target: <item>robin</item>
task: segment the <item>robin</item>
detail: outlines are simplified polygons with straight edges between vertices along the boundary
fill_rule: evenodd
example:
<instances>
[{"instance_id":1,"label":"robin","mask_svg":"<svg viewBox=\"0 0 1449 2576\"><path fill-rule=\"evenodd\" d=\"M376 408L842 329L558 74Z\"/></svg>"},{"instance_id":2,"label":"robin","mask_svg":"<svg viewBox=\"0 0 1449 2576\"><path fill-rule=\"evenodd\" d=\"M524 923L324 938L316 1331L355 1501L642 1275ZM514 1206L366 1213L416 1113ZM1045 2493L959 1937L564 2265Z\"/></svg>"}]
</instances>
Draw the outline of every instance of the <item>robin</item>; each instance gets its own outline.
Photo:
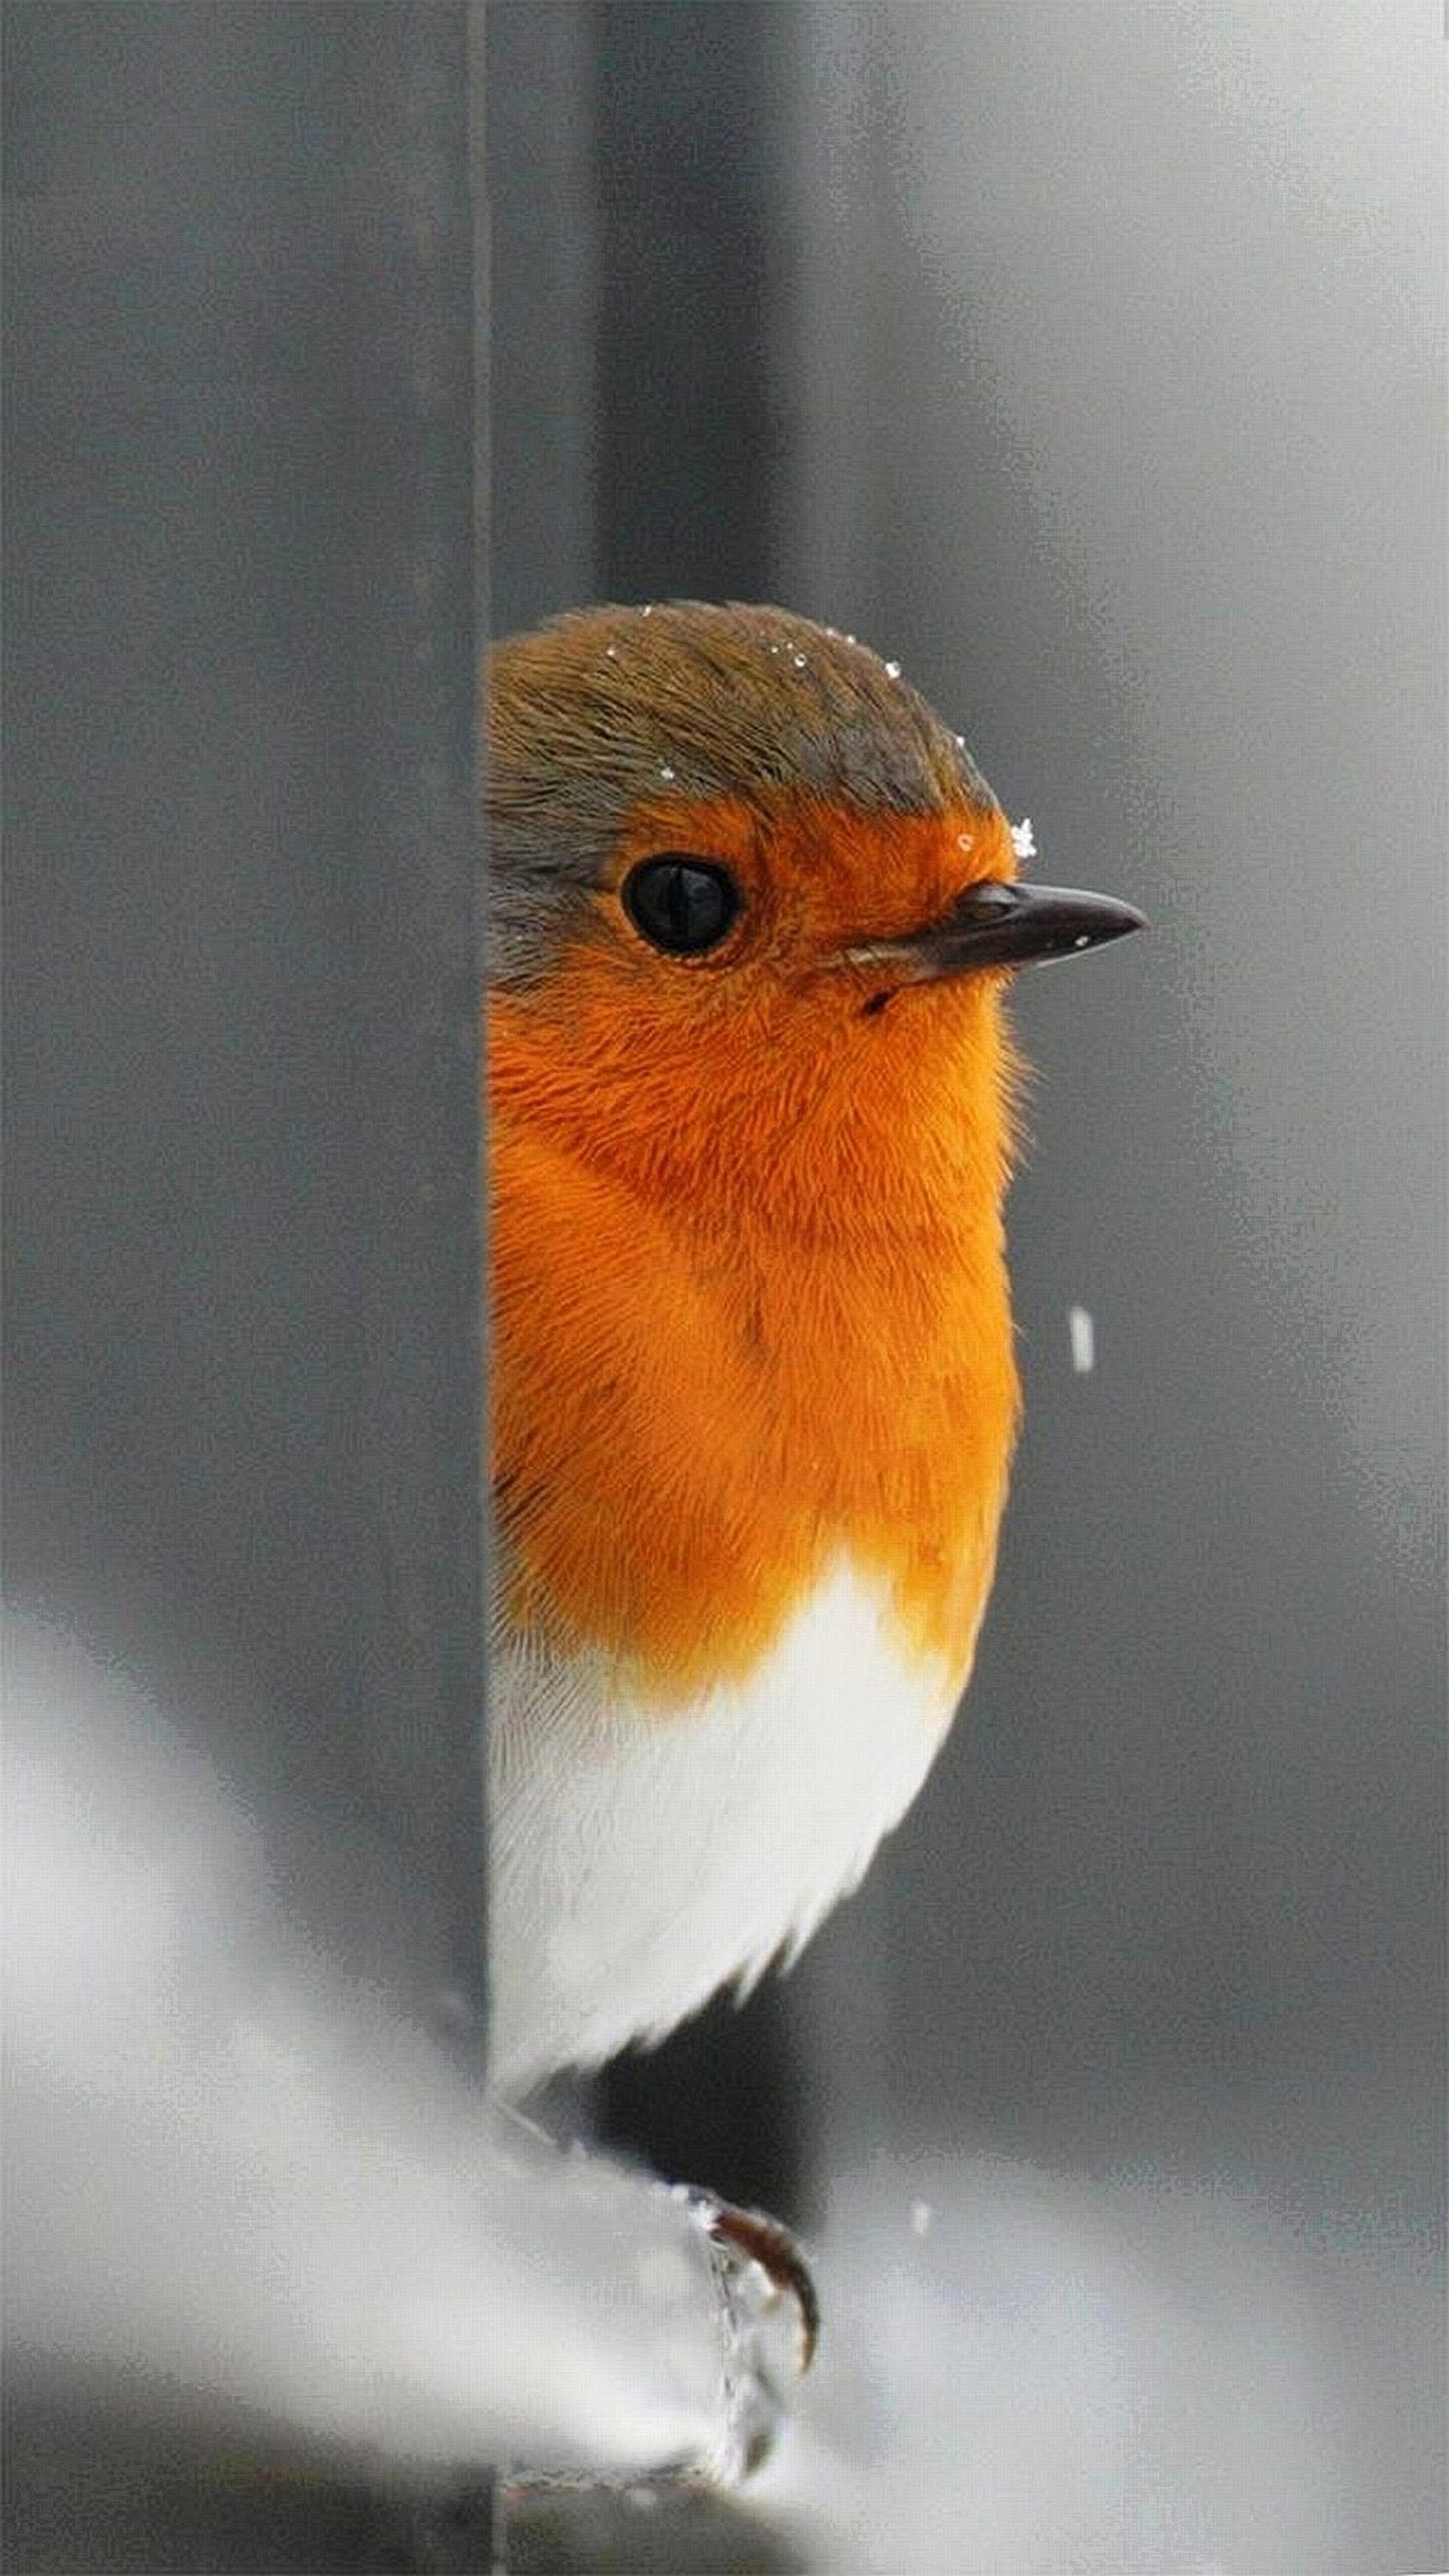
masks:
<instances>
[{"instance_id":1,"label":"robin","mask_svg":"<svg viewBox=\"0 0 1449 2576\"><path fill-rule=\"evenodd\" d=\"M1019 841L963 746L890 663L850 638L775 608L677 603L579 612L494 648L489 683L493 970L488 1012L496 1567L491 1685L493 2046L497 2080L508 2093L662 2036L718 1989L792 1960L920 1789L966 1686L992 1577L1020 1405L1002 1224L1020 1076L1003 1009L1008 978L1026 963L1080 954L1141 925L1125 903L1018 881Z\"/></svg>"}]
</instances>

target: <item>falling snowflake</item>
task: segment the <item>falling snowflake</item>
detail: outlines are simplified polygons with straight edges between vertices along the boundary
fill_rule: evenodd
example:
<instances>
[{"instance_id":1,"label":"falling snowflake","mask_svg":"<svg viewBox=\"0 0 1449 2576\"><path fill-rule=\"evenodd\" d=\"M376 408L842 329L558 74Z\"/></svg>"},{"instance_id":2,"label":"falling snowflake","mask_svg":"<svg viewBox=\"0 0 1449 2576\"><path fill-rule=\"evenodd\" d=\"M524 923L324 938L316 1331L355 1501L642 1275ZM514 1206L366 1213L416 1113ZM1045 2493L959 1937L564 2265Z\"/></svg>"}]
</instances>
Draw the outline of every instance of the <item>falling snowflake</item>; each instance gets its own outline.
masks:
<instances>
[{"instance_id":1,"label":"falling snowflake","mask_svg":"<svg viewBox=\"0 0 1449 2576\"><path fill-rule=\"evenodd\" d=\"M1090 1312L1080 1305L1071 1305L1068 1311L1069 1336L1073 1368L1077 1374L1091 1374L1095 1364L1095 1339L1094 1320Z\"/></svg>"}]
</instances>

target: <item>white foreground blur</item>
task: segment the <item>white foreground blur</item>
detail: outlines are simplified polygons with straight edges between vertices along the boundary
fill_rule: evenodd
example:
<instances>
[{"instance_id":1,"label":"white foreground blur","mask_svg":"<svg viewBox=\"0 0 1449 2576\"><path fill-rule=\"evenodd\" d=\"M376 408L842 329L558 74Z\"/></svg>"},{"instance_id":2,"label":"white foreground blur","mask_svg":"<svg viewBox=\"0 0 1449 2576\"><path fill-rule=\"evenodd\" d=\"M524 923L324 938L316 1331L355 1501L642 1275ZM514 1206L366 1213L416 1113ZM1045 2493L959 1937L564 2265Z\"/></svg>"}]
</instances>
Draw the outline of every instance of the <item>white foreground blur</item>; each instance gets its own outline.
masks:
<instances>
[{"instance_id":1,"label":"white foreground blur","mask_svg":"<svg viewBox=\"0 0 1449 2576\"><path fill-rule=\"evenodd\" d=\"M439 2046L307 1943L277 1907L261 1837L209 1768L134 1690L43 1629L14 1621L7 1632L6 1956L7 2336L11 2377L82 2370L230 2423L255 2418L347 2458L408 2471L510 2462L628 2475L668 2461L727 2462L730 2441L721 2314L708 2252L687 2212L635 2173L557 2152L488 2104Z\"/></svg>"},{"instance_id":2,"label":"white foreground blur","mask_svg":"<svg viewBox=\"0 0 1449 2576\"><path fill-rule=\"evenodd\" d=\"M1362 2576L1367 2567L1443 2565L1413 2553L1419 2446L1433 2443L1441 2381L1443 2279L1436 2253L1386 2211L1307 2216L1286 2192L1250 2189L1241 2175L1182 2177L1164 2163L1112 2175L1045 2169L995 2155L885 2148L834 2181L816 2268L826 2318L818 2365L802 2393L790 2436L751 2492L814 2567L844 2576L1250 2576ZM1399 2466L1404 2554L1383 2553L1382 2485Z\"/></svg>"}]
</instances>

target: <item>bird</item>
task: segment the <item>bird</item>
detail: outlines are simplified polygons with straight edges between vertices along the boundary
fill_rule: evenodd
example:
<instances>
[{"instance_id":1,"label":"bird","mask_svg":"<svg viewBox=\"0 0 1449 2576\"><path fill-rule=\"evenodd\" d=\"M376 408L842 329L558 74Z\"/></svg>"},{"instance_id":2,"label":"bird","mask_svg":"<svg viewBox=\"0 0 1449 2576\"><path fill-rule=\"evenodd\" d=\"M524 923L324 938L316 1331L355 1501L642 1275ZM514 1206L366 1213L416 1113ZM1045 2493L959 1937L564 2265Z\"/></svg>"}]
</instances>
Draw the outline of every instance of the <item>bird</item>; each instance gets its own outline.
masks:
<instances>
[{"instance_id":1,"label":"bird","mask_svg":"<svg viewBox=\"0 0 1449 2576\"><path fill-rule=\"evenodd\" d=\"M796 1956L920 1791L967 1687L991 1583L1021 1410L1002 1209L1019 1143L1022 1070L1006 1017L1006 987L1026 964L1084 953L1141 926L1131 905L1022 878L1024 846L965 748L899 670L855 638L778 607L667 601L576 610L492 646L487 671L487 831L491 876L486 1046L491 1408L490 1963L493 2079L515 2101L552 2076L658 2040L726 1985L741 1991Z\"/></svg>"}]
</instances>

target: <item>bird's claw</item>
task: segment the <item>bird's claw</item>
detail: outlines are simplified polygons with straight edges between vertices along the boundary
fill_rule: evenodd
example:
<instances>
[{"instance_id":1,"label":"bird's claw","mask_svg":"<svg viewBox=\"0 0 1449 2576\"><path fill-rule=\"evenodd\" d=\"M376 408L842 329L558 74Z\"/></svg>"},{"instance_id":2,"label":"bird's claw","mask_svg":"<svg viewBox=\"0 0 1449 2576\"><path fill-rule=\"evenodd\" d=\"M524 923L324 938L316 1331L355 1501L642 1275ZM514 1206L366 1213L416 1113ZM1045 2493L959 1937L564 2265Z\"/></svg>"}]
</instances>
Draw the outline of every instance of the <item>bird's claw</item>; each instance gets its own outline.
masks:
<instances>
[{"instance_id":1,"label":"bird's claw","mask_svg":"<svg viewBox=\"0 0 1449 2576\"><path fill-rule=\"evenodd\" d=\"M820 2303L812 2272L794 2235L766 2212L735 2205L696 2185L677 2185L674 2194L685 2203L712 2244L758 2266L768 2280L773 2299L788 2293L795 2303L798 2322L797 2367L801 2378L810 2370L817 2348L821 2321Z\"/></svg>"}]
</instances>

